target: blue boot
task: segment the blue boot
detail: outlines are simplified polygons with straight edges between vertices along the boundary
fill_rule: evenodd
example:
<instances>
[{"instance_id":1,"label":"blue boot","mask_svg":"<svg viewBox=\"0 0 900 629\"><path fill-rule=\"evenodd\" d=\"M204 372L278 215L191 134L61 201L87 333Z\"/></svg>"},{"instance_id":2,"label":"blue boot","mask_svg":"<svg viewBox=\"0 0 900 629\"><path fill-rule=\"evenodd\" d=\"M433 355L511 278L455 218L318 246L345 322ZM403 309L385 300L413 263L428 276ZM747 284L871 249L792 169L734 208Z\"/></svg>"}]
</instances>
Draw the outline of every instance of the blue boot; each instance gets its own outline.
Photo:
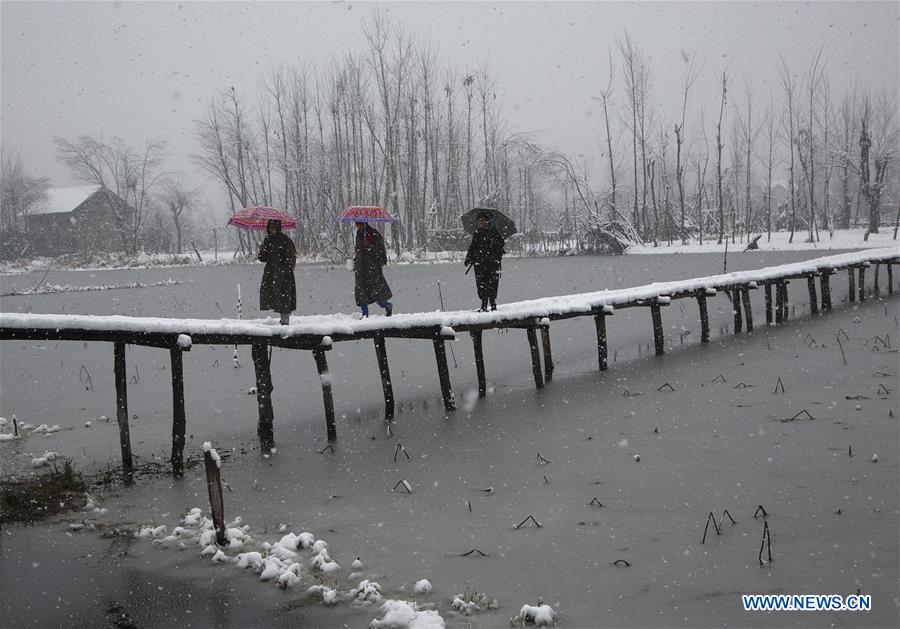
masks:
<instances>
[{"instance_id":1,"label":"blue boot","mask_svg":"<svg viewBox=\"0 0 900 629\"><path fill-rule=\"evenodd\" d=\"M369 316L369 312L368 305L362 305L361 308L362 318L366 318Z\"/></svg>"}]
</instances>

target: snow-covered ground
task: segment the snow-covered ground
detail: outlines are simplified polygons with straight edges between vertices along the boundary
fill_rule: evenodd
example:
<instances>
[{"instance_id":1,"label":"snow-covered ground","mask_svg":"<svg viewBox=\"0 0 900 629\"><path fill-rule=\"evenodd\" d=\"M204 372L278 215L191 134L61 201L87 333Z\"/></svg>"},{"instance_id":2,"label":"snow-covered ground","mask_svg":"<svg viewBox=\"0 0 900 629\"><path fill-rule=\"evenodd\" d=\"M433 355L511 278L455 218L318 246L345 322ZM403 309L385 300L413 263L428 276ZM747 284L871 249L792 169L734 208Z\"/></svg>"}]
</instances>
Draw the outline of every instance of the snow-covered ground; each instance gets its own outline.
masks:
<instances>
[{"instance_id":1,"label":"snow-covered ground","mask_svg":"<svg viewBox=\"0 0 900 629\"><path fill-rule=\"evenodd\" d=\"M511 618L556 618L561 626L893 626L898 616L898 374L896 298L846 305L846 281L833 280L834 314L808 319L804 285L791 285L792 318L786 324L732 337L730 305L724 297L711 300L713 343L700 346L695 304L677 301L663 313L669 352L653 357L650 319L645 309L622 310L610 319L610 371L598 374L592 321L553 323L554 381L539 392L532 387L526 335L516 330L485 335L489 396L478 401L469 341L452 342L451 374L461 409L447 417L442 411L430 343L388 340L398 414L389 432L383 422L377 366L370 343L339 343L329 355L338 415L337 451L326 451L318 378L308 355L281 349L273 353L276 455L263 459L256 450L252 370L232 368L229 348L194 348L185 358L190 456L198 457L206 440L222 455L226 518L250 538L242 548L224 548L225 562L203 555L198 533L208 509L202 466L189 469L186 478L141 477L134 488L98 496L99 506L35 527L4 527L0 559L0 612L16 626L105 623L114 602L140 626L367 626L374 621L466 627L507 626ZM0 445L2 464L22 469L47 452L74 457L89 471L119 460L113 401L110 348L98 344L6 342L3 346L1 416L51 428ZM205 316L232 316L233 283L255 287L254 267L185 269L178 285L112 293L47 294L4 299L4 311ZM721 255L508 260L500 290L505 300L624 287L702 275L721 268ZM156 349L129 349L129 398L134 448L143 461L165 461L171 427L167 355ZM470 277L454 265L388 269L388 279L406 311L437 307L439 283L447 309L475 302ZM873 595L872 612L747 613L740 610L740 592L856 593ZM352 276L338 267L297 270L304 313L351 310ZM275 547L287 534L327 541L328 562L313 548L297 548L299 581L284 590L261 578L266 556L289 556ZM729 271L815 258L819 252L756 253L729 255ZM131 542L79 528L82 520L125 529L159 531ZM767 509L774 561L761 567L757 558L764 523L752 515L760 504ZM261 570L239 568L238 554L260 552ZM700 542L710 510L724 526ZM84 283L107 284L123 271L108 271ZM379 603L355 602L378 583ZM77 284L75 273L53 281ZM465 602L483 602L467 616ZM773 393L780 377L786 393Z\"/></svg>"},{"instance_id":2,"label":"snow-covered ground","mask_svg":"<svg viewBox=\"0 0 900 629\"><path fill-rule=\"evenodd\" d=\"M893 226L881 227L880 233L866 235L866 230L862 228L843 230L835 230L832 234L820 229L818 241L809 241L808 231L795 231L792 240L790 232L773 232L770 237L764 232L757 243L760 251L796 251L815 250L820 251L891 247L898 248L898 241L893 237L894 231ZM727 243L717 244L717 239L704 239L703 245L693 238L685 246L680 241L673 241L671 245L666 241L660 241L659 246L655 247L651 244L628 247L627 254L658 254L712 252L724 252ZM733 242L728 238L728 251L743 251L749 243L744 235ZM751 240L760 234L753 233Z\"/></svg>"}]
</instances>

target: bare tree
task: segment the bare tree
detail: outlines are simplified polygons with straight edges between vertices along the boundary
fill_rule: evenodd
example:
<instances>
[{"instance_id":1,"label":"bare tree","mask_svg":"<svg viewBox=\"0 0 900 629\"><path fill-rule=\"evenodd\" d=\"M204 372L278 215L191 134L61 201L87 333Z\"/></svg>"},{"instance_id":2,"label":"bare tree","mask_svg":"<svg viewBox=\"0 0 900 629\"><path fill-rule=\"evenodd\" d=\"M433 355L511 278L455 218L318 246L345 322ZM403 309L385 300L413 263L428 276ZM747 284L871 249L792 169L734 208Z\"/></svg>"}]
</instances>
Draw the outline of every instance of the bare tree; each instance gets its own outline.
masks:
<instances>
[{"instance_id":1,"label":"bare tree","mask_svg":"<svg viewBox=\"0 0 900 629\"><path fill-rule=\"evenodd\" d=\"M696 48L688 61L682 85L682 97L681 122L674 125L676 141L676 177L679 196L680 218L680 232L683 245L687 244L687 232L685 222L686 216L684 186L684 176L685 166L682 160L682 146L684 142L684 130L688 99L691 91L702 70L703 64L697 64L697 52Z\"/></svg>"},{"instance_id":2,"label":"bare tree","mask_svg":"<svg viewBox=\"0 0 900 629\"><path fill-rule=\"evenodd\" d=\"M109 145L86 134L73 142L60 137L55 138L58 159L70 167L74 177L88 183L99 186L106 194L107 208L118 229L125 252L133 255L138 249L141 229L153 206L153 191L164 175L158 171L166 154L164 141L156 139L148 140L141 152L137 152L120 139L114 137ZM126 205L117 202L112 192L124 201Z\"/></svg>"},{"instance_id":3,"label":"bare tree","mask_svg":"<svg viewBox=\"0 0 900 629\"><path fill-rule=\"evenodd\" d=\"M608 49L609 67L609 76L606 88L601 91L600 99L594 98L595 101L599 100L603 106L608 161L610 176L610 186L609 203L614 211L617 208L616 199L617 188L615 163L609 119L609 107L613 92L614 68L612 58L612 53Z\"/></svg>"},{"instance_id":4,"label":"bare tree","mask_svg":"<svg viewBox=\"0 0 900 629\"><path fill-rule=\"evenodd\" d=\"M27 219L30 209L37 203L45 199L50 180L44 177L35 177L28 175L24 163L21 150L13 151L3 146L0 161L0 203L3 207L0 211L0 231L6 232L23 230L28 231Z\"/></svg>"},{"instance_id":5,"label":"bare tree","mask_svg":"<svg viewBox=\"0 0 900 629\"><path fill-rule=\"evenodd\" d=\"M853 139L856 134L857 122L857 90L851 87L842 99L840 111L840 144L837 150L837 159L840 170L840 184L841 192L840 211L838 215L838 227L846 229L851 226L851 206L852 198L850 182L851 173L855 172L852 156L853 148Z\"/></svg>"},{"instance_id":6,"label":"bare tree","mask_svg":"<svg viewBox=\"0 0 900 629\"><path fill-rule=\"evenodd\" d=\"M631 111L631 123L633 154L633 171L634 175L632 221L636 229L641 230L638 200L638 116L639 107L638 103L639 79L640 74L639 61L639 52L626 31L624 40L617 40L618 47L623 57L623 73L628 94Z\"/></svg>"},{"instance_id":7,"label":"bare tree","mask_svg":"<svg viewBox=\"0 0 900 629\"><path fill-rule=\"evenodd\" d=\"M176 244L176 253L183 254L183 237L190 226L191 213L196 209L198 193L198 189L189 189L185 187L183 178L169 178L162 185L161 203L168 217L175 232Z\"/></svg>"},{"instance_id":8,"label":"bare tree","mask_svg":"<svg viewBox=\"0 0 900 629\"><path fill-rule=\"evenodd\" d=\"M775 118L773 105L770 104L764 124L767 129L768 144L766 184L765 206L766 210L766 219L767 241L771 241L772 223L772 180L774 164L774 146L775 142L774 123Z\"/></svg>"},{"instance_id":9,"label":"bare tree","mask_svg":"<svg viewBox=\"0 0 900 629\"><path fill-rule=\"evenodd\" d=\"M896 158L898 134L896 122L896 102L882 92L876 107L872 106L870 98L866 98L863 104L860 141L860 179L862 194L867 202L869 213L869 221L867 233L878 233L880 225L880 206L883 193L886 187L886 176L889 165ZM874 174L871 169L870 158L873 163Z\"/></svg>"},{"instance_id":10,"label":"bare tree","mask_svg":"<svg viewBox=\"0 0 900 629\"><path fill-rule=\"evenodd\" d=\"M783 57L779 54L779 65L778 70L786 101L786 118L787 144L789 152L789 185L791 214L789 243L793 242L796 220L796 208L794 147L796 143L794 109L795 84L792 71Z\"/></svg>"},{"instance_id":11,"label":"bare tree","mask_svg":"<svg viewBox=\"0 0 900 629\"><path fill-rule=\"evenodd\" d=\"M723 70L722 77L722 86L720 112L716 129L717 163L717 202L719 222L718 244L721 244L724 238L724 212L722 182L723 178L722 161L722 151L723 147L721 131L727 96L727 75Z\"/></svg>"},{"instance_id":12,"label":"bare tree","mask_svg":"<svg viewBox=\"0 0 900 629\"><path fill-rule=\"evenodd\" d=\"M815 161L814 157L815 135L815 115L814 111L816 100L824 78L824 64L822 60L822 48L820 47L812 60L807 77L806 86L808 111L807 128L801 128L797 138L798 145L798 153L808 186L809 216L808 226L809 232L808 243L816 240L814 233L816 228L815 195ZM807 148L807 155L804 157L803 148Z\"/></svg>"}]
</instances>

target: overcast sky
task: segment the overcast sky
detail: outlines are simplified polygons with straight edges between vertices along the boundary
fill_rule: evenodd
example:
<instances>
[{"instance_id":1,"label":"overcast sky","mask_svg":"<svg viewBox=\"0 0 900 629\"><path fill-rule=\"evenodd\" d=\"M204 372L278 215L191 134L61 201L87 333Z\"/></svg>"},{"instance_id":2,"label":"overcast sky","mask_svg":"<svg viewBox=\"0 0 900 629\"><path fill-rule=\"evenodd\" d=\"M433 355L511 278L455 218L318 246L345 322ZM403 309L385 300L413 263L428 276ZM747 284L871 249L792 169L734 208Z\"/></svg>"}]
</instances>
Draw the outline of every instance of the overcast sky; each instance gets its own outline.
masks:
<instances>
[{"instance_id":1,"label":"overcast sky","mask_svg":"<svg viewBox=\"0 0 900 629\"><path fill-rule=\"evenodd\" d=\"M281 64L325 63L345 52L364 50L361 22L371 7L359 2L12 2L0 1L0 47L3 145L22 149L29 170L61 186L77 183L55 158L52 136L119 136L140 147L149 136L169 140L169 169L188 172L191 182L212 192L216 185L195 171L188 156L196 150L192 126L216 91L229 86L254 99L259 74ZM514 125L567 152L597 161L601 113L593 100L607 81L607 52L627 30L652 61L654 99L667 105L677 101L686 58L697 49L706 65L693 100L715 106L716 77L727 66L734 77L737 97L742 97L745 80L751 85L761 110L768 103L770 90L777 90L776 62L779 51L802 74L819 46L823 46L833 95L839 95L851 80L896 94L900 77L900 1L881 2L618 2L382 3L393 20L434 43L443 61L475 69L488 57L496 71Z\"/></svg>"}]
</instances>

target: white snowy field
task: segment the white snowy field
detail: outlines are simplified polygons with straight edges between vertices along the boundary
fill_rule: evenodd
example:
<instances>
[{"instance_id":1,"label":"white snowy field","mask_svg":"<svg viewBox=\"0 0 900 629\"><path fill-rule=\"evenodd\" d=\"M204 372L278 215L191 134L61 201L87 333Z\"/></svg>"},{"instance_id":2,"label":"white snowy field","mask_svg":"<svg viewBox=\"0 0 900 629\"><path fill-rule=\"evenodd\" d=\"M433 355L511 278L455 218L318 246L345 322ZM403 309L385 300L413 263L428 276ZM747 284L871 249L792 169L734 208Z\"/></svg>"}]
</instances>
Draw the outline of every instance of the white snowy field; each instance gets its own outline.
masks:
<instances>
[{"instance_id":1,"label":"white snowy field","mask_svg":"<svg viewBox=\"0 0 900 629\"><path fill-rule=\"evenodd\" d=\"M813 250L822 251L858 249L900 246L894 236L894 226L883 226L879 233L866 235L866 230L862 228L834 230L833 234L823 230L819 230L818 239L810 241L808 231L802 230L795 232L792 239L790 232L773 232L770 237L767 233L751 233L751 240L760 234L757 244L760 251L802 251ZM720 245L715 238L705 239L702 244L696 239L689 240L687 244L682 244L680 240L673 241L671 245L666 241L660 241L657 247L651 243L629 247L627 254L657 254L713 252L724 252L727 244L723 241ZM731 238L727 238L728 251L743 251L749 242L746 236L742 235L733 242Z\"/></svg>"},{"instance_id":2,"label":"white snowy field","mask_svg":"<svg viewBox=\"0 0 900 629\"><path fill-rule=\"evenodd\" d=\"M314 551L298 549L298 582L284 590L227 560L215 564L191 535L166 541L191 507L208 508L201 466L176 483L166 476L140 477L135 487L99 496L106 513L74 513L36 527L5 527L0 548L0 611L16 626L96 625L107 621L109 604L118 602L139 626L364 626L383 615L378 605L349 601L363 579L378 582L383 599L415 601L440 615L447 627L503 627L527 605L550 604L563 626L895 626L898 618L898 359L889 337L897 341L897 296L848 305L845 273L832 279L835 313L809 319L805 285L791 285L792 317L784 327L764 326L760 291L753 294L756 332L732 336L730 306L724 297L711 301L713 343L700 346L695 303L682 299L663 311L669 353L653 357L649 314L638 308L610 318L610 371L597 373L592 321L553 324L555 378L544 390L533 390L525 334L516 330L484 336L490 394L478 401L469 341L453 342L457 367L450 372L461 409L446 417L441 406L430 343L388 341L399 414L389 434L382 419L381 393L371 344L341 343L329 354L339 419L336 452L319 453L325 445L321 398L311 358L279 349L273 355L276 455L263 460L256 449L251 369L230 367L230 348L195 348L185 357L190 455L196 457L207 439L221 452L227 520L242 515L246 545L224 553L261 552L291 531L327 541L335 572L313 567ZM118 460L116 427L97 418L114 415L110 347L6 342L2 349L0 416L64 429L0 444L2 464L19 469L47 450L74 457L88 471ZM508 261L500 299L544 296L697 276L722 268L719 254ZM186 269L177 285L94 296L53 294L3 299L3 311L222 316L215 307L230 306L230 281L252 287L254 267L238 269ZM146 460L165 460L171 413L165 351L128 349L133 449ZM476 301L463 270L445 265L388 270L398 302L410 309L436 307L438 279L448 309ZM872 594L872 612L749 613L741 611L740 592L853 593ZM301 307L309 311L349 310L345 270L323 268L298 270ZM157 542L69 530L84 520L130 529L166 525ZM729 254L729 271L813 258L818 252ZM452 598L468 589L485 593L499 605L465 617L450 609ZM757 559L763 524L752 515L760 503L767 509L774 562L761 567ZM700 543L707 514L727 510L738 521ZM69 273L59 281L107 284L115 271L92 278ZM338 605L324 606L315 584L335 589ZM413 593L422 578L434 585L431 593ZM783 421L805 409L814 419ZM84 365L95 390L85 390ZM780 377L786 393L772 393Z\"/></svg>"}]
</instances>

